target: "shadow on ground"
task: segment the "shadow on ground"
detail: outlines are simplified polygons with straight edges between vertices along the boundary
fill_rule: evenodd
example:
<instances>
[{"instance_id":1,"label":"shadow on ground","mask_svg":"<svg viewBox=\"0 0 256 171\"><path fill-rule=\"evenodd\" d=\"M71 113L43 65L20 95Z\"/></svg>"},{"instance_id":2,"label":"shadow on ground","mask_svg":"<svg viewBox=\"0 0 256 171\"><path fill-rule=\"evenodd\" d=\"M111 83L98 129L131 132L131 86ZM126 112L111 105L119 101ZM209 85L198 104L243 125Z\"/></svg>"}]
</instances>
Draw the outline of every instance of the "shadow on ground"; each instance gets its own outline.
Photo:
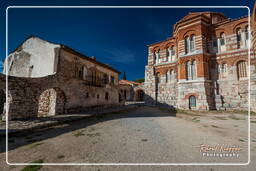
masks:
<instances>
[{"instance_id":1,"label":"shadow on ground","mask_svg":"<svg viewBox=\"0 0 256 171\"><path fill-rule=\"evenodd\" d=\"M8 142L8 150L12 150L18 148L18 147L44 140L50 138L56 137L60 135L65 133L70 132L93 125L98 123L107 121L112 120L126 118L152 117L175 117L177 112L173 109L151 107L147 106L143 106L135 109L129 109L125 111L119 112L108 113L108 114L97 115L76 121L69 121L65 122L60 126L54 126L24 133L20 133L9 135ZM5 147L6 141L5 137L0 139L0 153L4 152L6 151ZM140 112L141 107L142 108L146 108L148 112Z\"/></svg>"}]
</instances>

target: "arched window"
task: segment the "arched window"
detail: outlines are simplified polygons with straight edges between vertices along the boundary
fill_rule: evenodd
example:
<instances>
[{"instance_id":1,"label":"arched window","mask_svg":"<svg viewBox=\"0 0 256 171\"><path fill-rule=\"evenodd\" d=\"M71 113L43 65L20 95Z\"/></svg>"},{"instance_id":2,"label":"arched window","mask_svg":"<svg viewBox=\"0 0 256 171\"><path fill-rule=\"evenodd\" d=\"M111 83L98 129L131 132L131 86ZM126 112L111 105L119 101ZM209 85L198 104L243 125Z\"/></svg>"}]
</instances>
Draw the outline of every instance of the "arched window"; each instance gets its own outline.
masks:
<instances>
[{"instance_id":1,"label":"arched window","mask_svg":"<svg viewBox=\"0 0 256 171\"><path fill-rule=\"evenodd\" d=\"M167 82L168 84L169 80L170 71L167 71L165 76L166 80L166 84Z\"/></svg>"},{"instance_id":2,"label":"arched window","mask_svg":"<svg viewBox=\"0 0 256 171\"><path fill-rule=\"evenodd\" d=\"M196 73L196 62L194 59L191 64L191 76L190 76L192 80L196 79L197 75L196 77L197 74Z\"/></svg>"},{"instance_id":3,"label":"arched window","mask_svg":"<svg viewBox=\"0 0 256 171\"><path fill-rule=\"evenodd\" d=\"M190 40L190 52L194 52L195 50L195 35L191 35Z\"/></svg>"},{"instance_id":4,"label":"arched window","mask_svg":"<svg viewBox=\"0 0 256 171\"><path fill-rule=\"evenodd\" d=\"M156 52L155 50L155 62L156 64L159 63L160 53L159 51L161 50L157 50Z\"/></svg>"},{"instance_id":5,"label":"arched window","mask_svg":"<svg viewBox=\"0 0 256 171\"><path fill-rule=\"evenodd\" d=\"M170 81L173 81L174 79L174 70L170 70Z\"/></svg>"},{"instance_id":6,"label":"arched window","mask_svg":"<svg viewBox=\"0 0 256 171\"><path fill-rule=\"evenodd\" d=\"M223 31L220 35L220 44L221 46L225 45L225 35Z\"/></svg>"},{"instance_id":7,"label":"arched window","mask_svg":"<svg viewBox=\"0 0 256 171\"><path fill-rule=\"evenodd\" d=\"M241 34L241 28L239 28L236 30L237 40L239 43L242 39Z\"/></svg>"},{"instance_id":8,"label":"arched window","mask_svg":"<svg viewBox=\"0 0 256 171\"><path fill-rule=\"evenodd\" d=\"M225 73L227 72L227 65L228 64L224 63L222 65L222 72Z\"/></svg>"},{"instance_id":9,"label":"arched window","mask_svg":"<svg viewBox=\"0 0 256 171\"><path fill-rule=\"evenodd\" d=\"M190 52L190 39L187 35L185 38L185 52L186 54Z\"/></svg>"},{"instance_id":10,"label":"arched window","mask_svg":"<svg viewBox=\"0 0 256 171\"><path fill-rule=\"evenodd\" d=\"M240 48L242 46L240 44L242 40L242 37L241 28L239 28L236 30L237 44L237 48Z\"/></svg>"},{"instance_id":11,"label":"arched window","mask_svg":"<svg viewBox=\"0 0 256 171\"><path fill-rule=\"evenodd\" d=\"M188 61L185 63L186 71L186 80L190 80L190 74L191 76L190 72L191 74L190 68L191 70L190 65L190 61Z\"/></svg>"},{"instance_id":12,"label":"arched window","mask_svg":"<svg viewBox=\"0 0 256 171\"><path fill-rule=\"evenodd\" d=\"M247 77L247 65L246 61L239 61L237 64L237 71L238 79Z\"/></svg>"},{"instance_id":13,"label":"arched window","mask_svg":"<svg viewBox=\"0 0 256 171\"><path fill-rule=\"evenodd\" d=\"M174 46L171 46L171 56L174 56L175 55L175 51Z\"/></svg>"},{"instance_id":14,"label":"arched window","mask_svg":"<svg viewBox=\"0 0 256 171\"><path fill-rule=\"evenodd\" d=\"M245 28L245 36L246 40L249 40L249 36L248 25L246 25Z\"/></svg>"},{"instance_id":15,"label":"arched window","mask_svg":"<svg viewBox=\"0 0 256 171\"><path fill-rule=\"evenodd\" d=\"M153 59L155 65L156 62L156 51L154 51L153 54Z\"/></svg>"},{"instance_id":16,"label":"arched window","mask_svg":"<svg viewBox=\"0 0 256 171\"><path fill-rule=\"evenodd\" d=\"M194 97L193 95L189 97L189 109L195 108L196 106L196 100L195 95Z\"/></svg>"}]
</instances>

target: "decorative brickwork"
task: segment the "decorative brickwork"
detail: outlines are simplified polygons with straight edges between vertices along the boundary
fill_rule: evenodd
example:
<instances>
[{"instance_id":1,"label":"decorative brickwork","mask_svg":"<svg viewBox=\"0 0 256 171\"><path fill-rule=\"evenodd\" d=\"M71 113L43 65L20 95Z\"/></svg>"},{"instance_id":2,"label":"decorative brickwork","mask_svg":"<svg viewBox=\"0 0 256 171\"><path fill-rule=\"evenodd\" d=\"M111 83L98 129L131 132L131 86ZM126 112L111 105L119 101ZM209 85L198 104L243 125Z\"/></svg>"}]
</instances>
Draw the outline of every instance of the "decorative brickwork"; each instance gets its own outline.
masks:
<instances>
[{"instance_id":1,"label":"decorative brickwork","mask_svg":"<svg viewBox=\"0 0 256 171\"><path fill-rule=\"evenodd\" d=\"M254 50L255 44L255 21L251 21L254 23L252 30L248 30L248 17L243 17L232 20L220 13L212 12L190 13L174 25L173 36L163 41L151 44L148 49L148 64L145 70L145 81L144 88L147 98L145 98L147 104L156 104L185 109L190 109L189 97L193 95L196 99L196 106L192 108L198 110L221 109L231 109L248 110L248 80L249 72L251 72L251 85L252 91L256 90L256 63ZM251 50L251 71L248 70L248 50ZM175 57L170 58L168 50L170 46L174 49ZM252 100L251 108L255 111L256 100ZM172 80L169 79L169 71L174 70ZM252 92L250 97L256 98L256 94ZM252 49L248 49L251 41L252 45ZM252 32L253 37L250 40L250 32ZM255 16L255 9L253 14Z\"/></svg>"}]
</instances>

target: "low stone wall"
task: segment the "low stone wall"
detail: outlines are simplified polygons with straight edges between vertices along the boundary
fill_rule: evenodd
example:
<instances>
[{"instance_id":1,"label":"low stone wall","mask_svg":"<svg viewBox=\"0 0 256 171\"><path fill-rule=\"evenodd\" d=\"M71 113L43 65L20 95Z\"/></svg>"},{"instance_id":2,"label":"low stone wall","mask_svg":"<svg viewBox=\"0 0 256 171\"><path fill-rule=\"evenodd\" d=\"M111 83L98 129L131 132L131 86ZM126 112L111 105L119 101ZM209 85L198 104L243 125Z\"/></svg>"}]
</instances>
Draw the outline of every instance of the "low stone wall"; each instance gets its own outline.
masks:
<instances>
[{"instance_id":1,"label":"low stone wall","mask_svg":"<svg viewBox=\"0 0 256 171\"><path fill-rule=\"evenodd\" d=\"M98 87L86 85L84 84L83 80L72 78L67 78L57 74L39 78L31 78L15 77L9 76L6 79L6 75L0 74L0 89L4 90L4 92L8 94L8 105L0 104L5 107L4 115L8 109L9 114L8 119L10 120L15 119L28 118L32 118L40 116L46 116L59 114L66 113L75 109L83 108L85 112L92 108L96 108L100 109L104 106L123 105L124 102L119 102L119 92L117 86L109 87ZM8 93L6 90L6 81L8 78Z\"/></svg>"}]
</instances>

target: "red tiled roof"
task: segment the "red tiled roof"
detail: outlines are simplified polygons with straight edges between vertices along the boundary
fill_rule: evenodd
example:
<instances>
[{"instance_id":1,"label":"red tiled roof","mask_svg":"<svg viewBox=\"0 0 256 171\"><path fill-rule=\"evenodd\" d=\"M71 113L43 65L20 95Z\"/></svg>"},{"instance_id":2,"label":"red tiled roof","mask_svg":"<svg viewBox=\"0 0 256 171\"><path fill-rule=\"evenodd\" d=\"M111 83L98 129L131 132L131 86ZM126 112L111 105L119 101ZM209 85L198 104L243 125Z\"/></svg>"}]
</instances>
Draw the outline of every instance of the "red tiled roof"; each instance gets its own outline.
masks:
<instances>
[{"instance_id":1,"label":"red tiled roof","mask_svg":"<svg viewBox=\"0 0 256 171\"><path fill-rule=\"evenodd\" d=\"M123 80L119 80L119 84L123 84L134 85L141 85L142 83L135 82L133 81Z\"/></svg>"}]
</instances>

